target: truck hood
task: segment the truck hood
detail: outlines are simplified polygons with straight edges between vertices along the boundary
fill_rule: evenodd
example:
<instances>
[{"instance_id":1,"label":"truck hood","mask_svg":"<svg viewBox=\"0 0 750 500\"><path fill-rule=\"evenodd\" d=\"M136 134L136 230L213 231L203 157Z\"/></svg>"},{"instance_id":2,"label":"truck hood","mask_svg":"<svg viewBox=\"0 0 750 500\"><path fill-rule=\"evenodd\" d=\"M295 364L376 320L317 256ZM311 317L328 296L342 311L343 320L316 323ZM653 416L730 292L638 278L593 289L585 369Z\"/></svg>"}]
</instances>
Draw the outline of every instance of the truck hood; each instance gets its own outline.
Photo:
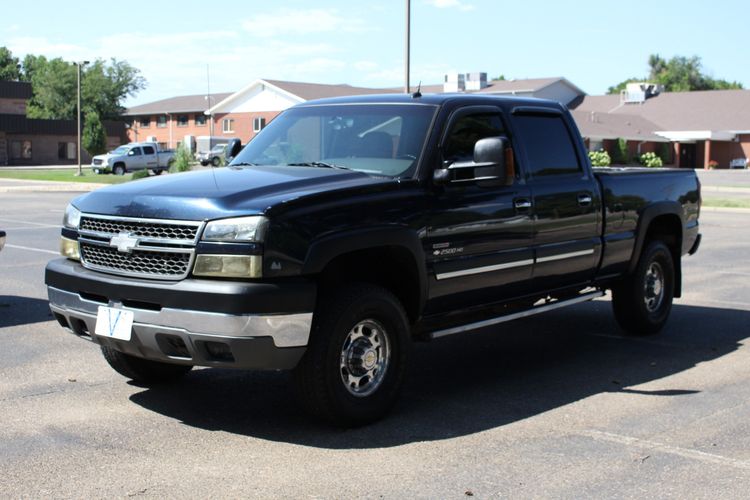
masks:
<instances>
[{"instance_id":1,"label":"truck hood","mask_svg":"<svg viewBox=\"0 0 750 500\"><path fill-rule=\"evenodd\" d=\"M310 167L266 166L229 167L155 177L102 188L74 199L73 204L84 213L131 217L194 220L206 220L244 215L264 214L300 198L325 194L333 195L344 190L397 187L399 180L372 176L364 173L344 170Z\"/></svg>"}]
</instances>

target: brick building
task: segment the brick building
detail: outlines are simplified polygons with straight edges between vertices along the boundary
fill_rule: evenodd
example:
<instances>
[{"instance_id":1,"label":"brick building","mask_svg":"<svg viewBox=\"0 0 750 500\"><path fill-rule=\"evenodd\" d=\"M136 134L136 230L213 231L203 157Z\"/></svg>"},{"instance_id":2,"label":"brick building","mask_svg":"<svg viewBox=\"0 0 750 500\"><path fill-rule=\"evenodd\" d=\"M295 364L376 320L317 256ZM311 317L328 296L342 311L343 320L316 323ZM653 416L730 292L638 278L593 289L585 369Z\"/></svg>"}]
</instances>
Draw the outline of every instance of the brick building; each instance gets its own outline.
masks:
<instances>
[{"instance_id":1,"label":"brick building","mask_svg":"<svg viewBox=\"0 0 750 500\"><path fill-rule=\"evenodd\" d=\"M0 166L13 165L38 165L73 164L77 163L77 122L73 120L58 120L30 119L26 117L27 102L32 96L31 86L28 82L0 81ZM104 121L104 125L107 135L107 145L111 148L116 147L126 140L123 122ZM85 163L90 162L90 155L83 150L81 159Z\"/></svg>"}]
</instances>

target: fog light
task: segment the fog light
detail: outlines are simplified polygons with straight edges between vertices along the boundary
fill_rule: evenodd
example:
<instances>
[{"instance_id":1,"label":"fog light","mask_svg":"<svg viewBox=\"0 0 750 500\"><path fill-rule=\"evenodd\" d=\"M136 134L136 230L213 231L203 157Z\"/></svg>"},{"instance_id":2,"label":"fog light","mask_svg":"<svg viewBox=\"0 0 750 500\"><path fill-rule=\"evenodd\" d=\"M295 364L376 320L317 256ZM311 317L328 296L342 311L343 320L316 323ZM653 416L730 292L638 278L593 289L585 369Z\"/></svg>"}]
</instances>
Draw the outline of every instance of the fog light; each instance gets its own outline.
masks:
<instances>
[{"instance_id":1,"label":"fog light","mask_svg":"<svg viewBox=\"0 0 750 500\"><path fill-rule=\"evenodd\" d=\"M262 271L262 257L255 255L251 256L239 255L218 255L202 254L197 256L194 267L193 274L197 276L228 277L251 278L257 278L261 277Z\"/></svg>"},{"instance_id":2,"label":"fog light","mask_svg":"<svg viewBox=\"0 0 750 500\"><path fill-rule=\"evenodd\" d=\"M70 259L75 260L80 260L80 249L78 241L69 239L61 236L60 251L61 255Z\"/></svg>"}]
</instances>

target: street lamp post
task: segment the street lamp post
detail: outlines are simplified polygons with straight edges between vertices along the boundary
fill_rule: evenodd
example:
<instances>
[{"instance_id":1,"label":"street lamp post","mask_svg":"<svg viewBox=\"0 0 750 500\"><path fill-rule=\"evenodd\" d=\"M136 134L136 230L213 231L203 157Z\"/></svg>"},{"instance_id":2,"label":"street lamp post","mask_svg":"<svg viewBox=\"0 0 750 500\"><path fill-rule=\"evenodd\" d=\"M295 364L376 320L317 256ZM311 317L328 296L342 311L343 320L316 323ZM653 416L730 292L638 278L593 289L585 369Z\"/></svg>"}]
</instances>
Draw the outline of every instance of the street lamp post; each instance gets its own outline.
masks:
<instances>
[{"instance_id":1,"label":"street lamp post","mask_svg":"<svg viewBox=\"0 0 750 500\"><path fill-rule=\"evenodd\" d=\"M410 0L406 0L406 18L405 41L405 93L410 93Z\"/></svg>"},{"instance_id":2,"label":"street lamp post","mask_svg":"<svg viewBox=\"0 0 750 500\"><path fill-rule=\"evenodd\" d=\"M81 158L81 108L81 70L82 66L88 64L90 61L78 61L73 63L77 66L77 154L78 168L76 176L83 176Z\"/></svg>"}]
</instances>

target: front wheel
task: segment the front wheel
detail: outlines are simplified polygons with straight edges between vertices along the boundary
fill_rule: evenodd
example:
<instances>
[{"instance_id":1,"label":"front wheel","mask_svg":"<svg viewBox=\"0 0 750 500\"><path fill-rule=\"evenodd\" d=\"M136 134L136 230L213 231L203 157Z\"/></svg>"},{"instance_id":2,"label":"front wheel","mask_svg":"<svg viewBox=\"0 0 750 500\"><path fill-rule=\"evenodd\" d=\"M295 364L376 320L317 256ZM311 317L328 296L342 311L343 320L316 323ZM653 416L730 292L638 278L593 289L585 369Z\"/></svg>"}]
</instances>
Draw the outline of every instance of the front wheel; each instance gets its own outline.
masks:
<instances>
[{"instance_id":1,"label":"front wheel","mask_svg":"<svg viewBox=\"0 0 750 500\"><path fill-rule=\"evenodd\" d=\"M218 157L214 157L211 161L212 166L217 167L221 164L221 159Z\"/></svg>"},{"instance_id":2,"label":"front wheel","mask_svg":"<svg viewBox=\"0 0 750 500\"><path fill-rule=\"evenodd\" d=\"M355 284L344 287L336 293L322 298L315 320L308 349L292 375L300 404L311 414L336 425L349 427L366 424L377 420L387 413L396 401L402 385L410 347L409 323L402 305L392 293L382 287L366 284Z\"/></svg>"},{"instance_id":3,"label":"front wheel","mask_svg":"<svg viewBox=\"0 0 750 500\"><path fill-rule=\"evenodd\" d=\"M674 263L671 252L663 241L652 241L646 247L641 255L635 272L613 287L612 292L612 301L615 317L620 326L629 334L643 336L657 333L662 329L670 314L674 295L675 277Z\"/></svg>"},{"instance_id":4,"label":"front wheel","mask_svg":"<svg viewBox=\"0 0 750 500\"><path fill-rule=\"evenodd\" d=\"M124 166L122 165L117 165L113 167L113 171L114 175L121 176L125 174L126 170Z\"/></svg>"},{"instance_id":5,"label":"front wheel","mask_svg":"<svg viewBox=\"0 0 750 500\"><path fill-rule=\"evenodd\" d=\"M105 346L101 346L101 350L105 359L112 368L122 375L139 383L146 384L153 384L164 383L176 380L182 377L192 369L192 365L182 365L158 362L132 356L115 350Z\"/></svg>"}]
</instances>

